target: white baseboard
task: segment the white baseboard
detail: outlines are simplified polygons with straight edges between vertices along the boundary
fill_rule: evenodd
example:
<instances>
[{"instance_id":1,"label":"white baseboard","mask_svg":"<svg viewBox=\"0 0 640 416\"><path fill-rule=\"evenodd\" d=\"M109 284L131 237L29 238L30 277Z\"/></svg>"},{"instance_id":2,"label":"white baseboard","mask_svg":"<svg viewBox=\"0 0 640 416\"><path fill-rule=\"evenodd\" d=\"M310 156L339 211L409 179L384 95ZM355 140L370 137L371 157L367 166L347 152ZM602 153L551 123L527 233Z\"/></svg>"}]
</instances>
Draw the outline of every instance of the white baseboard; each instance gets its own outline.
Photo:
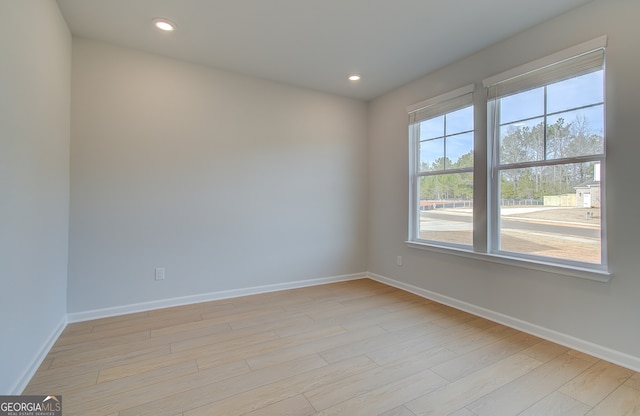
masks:
<instances>
[{"instance_id":1,"label":"white baseboard","mask_svg":"<svg viewBox=\"0 0 640 416\"><path fill-rule=\"evenodd\" d=\"M40 348L37 354L33 359L31 363L25 370L22 375L10 390L8 394L13 395L21 395L24 390L46 357L50 350L57 340L67 325L67 317L64 316Z\"/></svg>"},{"instance_id":2,"label":"white baseboard","mask_svg":"<svg viewBox=\"0 0 640 416\"><path fill-rule=\"evenodd\" d=\"M475 315L559 344L630 369L640 373L640 357L627 354L578 338L497 312L443 295L412 285L372 273L366 273L367 277L378 282L404 290L422 297Z\"/></svg>"},{"instance_id":3,"label":"white baseboard","mask_svg":"<svg viewBox=\"0 0 640 416\"><path fill-rule=\"evenodd\" d=\"M281 283L207 293L159 300L87 311L70 313L66 316L69 323L79 322L127 314L198 303L231 298L279 291L346 281L360 279L367 277L366 273L353 274L313 279Z\"/></svg>"}]
</instances>

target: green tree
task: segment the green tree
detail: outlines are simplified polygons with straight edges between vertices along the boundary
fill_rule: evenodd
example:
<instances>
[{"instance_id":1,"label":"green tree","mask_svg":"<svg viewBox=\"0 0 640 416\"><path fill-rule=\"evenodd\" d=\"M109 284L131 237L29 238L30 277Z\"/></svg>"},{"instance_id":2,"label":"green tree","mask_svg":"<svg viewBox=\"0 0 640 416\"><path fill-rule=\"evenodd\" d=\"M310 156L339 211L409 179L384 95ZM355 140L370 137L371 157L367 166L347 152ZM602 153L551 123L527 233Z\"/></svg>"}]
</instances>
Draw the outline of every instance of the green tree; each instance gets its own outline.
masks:
<instances>
[{"instance_id":1,"label":"green tree","mask_svg":"<svg viewBox=\"0 0 640 416\"><path fill-rule=\"evenodd\" d=\"M464 168L473 167L474 165L474 159L473 150L470 150L468 153L464 154L454 163L452 165L453 168Z\"/></svg>"},{"instance_id":2,"label":"green tree","mask_svg":"<svg viewBox=\"0 0 640 416\"><path fill-rule=\"evenodd\" d=\"M471 151L466 154L462 155L456 162L452 162L449 158L442 157L435 160L428 168L422 170L443 172L438 174L421 177L420 182L420 199L425 200L467 199L472 199L473 193L473 174L469 172L457 173L446 173L450 169L473 167L473 152Z\"/></svg>"},{"instance_id":3,"label":"green tree","mask_svg":"<svg viewBox=\"0 0 640 416\"><path fill-rule=\"evenodd\" d=\"M603 153L604 139L601 135L592 132L587 119L583 117L578 117L572 122L568 124L564 118L558 118L553 124L547 125L546 130L543 121L532 127L518 127L510 126L500 141L500 164L506 164L559 159ZM593 178L593 163L576 163L572 164L560 164L550 166L502 170L500 181L502 198L526 199L530 198L541 199L546 195L554 195L573 192L576 185Z\"/></svg>"}]
</instances>

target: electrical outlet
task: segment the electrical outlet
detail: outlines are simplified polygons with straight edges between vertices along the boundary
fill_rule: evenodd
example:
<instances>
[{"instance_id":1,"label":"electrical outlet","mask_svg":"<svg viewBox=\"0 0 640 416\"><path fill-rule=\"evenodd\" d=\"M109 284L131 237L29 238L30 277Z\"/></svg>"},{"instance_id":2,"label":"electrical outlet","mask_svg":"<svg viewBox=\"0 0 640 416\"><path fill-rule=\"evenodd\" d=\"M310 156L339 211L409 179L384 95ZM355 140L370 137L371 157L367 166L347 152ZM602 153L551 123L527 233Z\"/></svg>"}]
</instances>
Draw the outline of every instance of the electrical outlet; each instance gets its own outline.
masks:
<instances>
[{"instance_id":1,"label":"electrical outlet","mask_svg":"<svg viewBox=\"0 0 640 416\"><path fill-rule=\"evenodd\" d=\"M396 262L397 266L401 266L403 265L403 261L402 256L397 256Z\"/></svg>"},{"instance_id":2,"label":"electrical outlet","mask_svg":"<svg viewBox=\"0 0 640 416\"><path fill-rule=\"evenodd\" d=\"M155 280L164 280L165 278L165 268L161 267L157 267L156 269L155 267Z\"/></svg>"}]
</instances>

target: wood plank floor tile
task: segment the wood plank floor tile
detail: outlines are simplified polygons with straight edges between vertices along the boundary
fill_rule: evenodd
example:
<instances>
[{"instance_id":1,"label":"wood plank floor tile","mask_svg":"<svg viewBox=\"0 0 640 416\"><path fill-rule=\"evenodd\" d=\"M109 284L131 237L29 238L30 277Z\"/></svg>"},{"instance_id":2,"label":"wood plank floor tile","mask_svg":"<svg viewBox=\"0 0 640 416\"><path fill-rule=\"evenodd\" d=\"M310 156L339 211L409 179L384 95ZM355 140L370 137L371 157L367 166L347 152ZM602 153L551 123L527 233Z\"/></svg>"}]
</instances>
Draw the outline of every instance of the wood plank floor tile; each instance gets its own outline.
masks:
<instances>
[{"instance_id":1,"label":"wood plank floor tile","mask_svg":"<svg viewBox=\"0 0 640 416\"><path fill-rule=\"evenodd\" d=\"M116 336L121 333L125 334L137 331L141 327L151 330L197 321L203 319L199 311L187 310L189 311L175 311L172 313L149 315L136 319L105 323L94 325L92 333L97 334L109 333L112 336Z\"/></svg>"},{"instance_id":2,"label":"wood plank floor tile","mask_svg":"<svg viewBox=\"0 0 640 416\"><path fill-rule=\"evenodd\" d=\"M604 361L600 361L574 379L560 388L558 391L590 406L595 406L613 391L621 385L635 373L625 368Z\"/></svg>"},{"instance_id":3,"label":"wood plank floor tile","mask_svg":"<svg viewBox=\"0 0 640 416\"><path fill-rule=\"evenodd\" d=\"M149 404L162 403L166 397L181 396L201 389L205 390L210 386L225 382L249 373L251 373L245 363L243 361L225 365L204 371L200 371L192 374L168 378L153 384L131 384L125 394L115 394L107 393L86 401L82 396L77 402L74 396L64 398L64 416L83 416L87 415L102 416L118 411L120 416L127 414L132 416L137 414L138 410L134 410L133 413L127 413L126 409L144 407ZM161 414L166 415L182 412L182 407L169 408L168 404L165 408L169 411Z\"/></svg>"},{"instance_id":4,"label":"wood plank floor tile","mask_svg":"<svg viewBox=\"0 0 640 416\"><path fill-rule=\"evenodd\" d=\"M368 326L377 325L388 331L392 331L399 330L418 325L429 324L424 318L432 316L424 311L437 309L434 307L427 307L423 304L417 303L412 303L403 308L398 308L391 312L376 314L371 314L357 317L357 319L343 321L341 325L350 330L359 328L364 325Z\"/></svg>"},{"instance_id":5,"label":"wood plank floor tile","mask_svg":"<svg viewBox=\"0 0 640 416\"><path fill-rule=\"evenodd\" d=\"M480 326L472 323L467 323L446 329L442 328L432 331L431 323L427 323L429 326L426 334L417 338L405 339L398 339L396 344L387 348L383 348L366 354L373 359L373 360L382 365L395 360L414 355L423 353L435 347L445 348L442 345L453 340L463 337L471 333L483 330L483 325L485 328L494 327L493 323L479 318Z\"/></svg>"},{"instance_id":6,"label":"wood plank floor tile","mask_svg":"<svg viewBox=\"0 0 640 416\"><path fill-rule=\"evenodd\" d=\"M46 372L42 371L38 371L34 376L29 384L23 392L23 394L38 395L48 395L54 392L53 394L61 394L65 395L73 392L77 390L81 391L96 384L99 373L99 370L89 372L75 375L65 375L59 371Z\"/></svg>"},{"instance_id":7,"label":"wood plank floor tile","mask_svg":"<svg viewBox=\"0 0 640 416\"><path fill-rule=\"evenodd\" d=\"M191 361L181 362L149 371L136 373L125 377L117 378L104 382L100 382L93 385L80 391L73 392L73 403L78 404L92 401L99 397L116 396L121 394L125 394L134 386L148 386L164 382L169 383L183 379L198 372L195 362ZM237 367L232 369L236 371Z\"/></svg>"},{"instance_id":8,"label":"wood plank floor tile","mask_svg":"<svg viewBox=\"0 0 640 416\"><path fill-rule=\"evenodd\" d=\"M569 348L556 344L546 340L543 340L539 343L535 344L528 348L523 351L523 353L543 362L547 362L565 353L569 352Z\"/></svg>"},{"instance_id":9,"label":"wood plank floor tile","mask_svg":"<svg viewBox=\"0 0 640 416\"><path fill-rule=\"evenodd\" d=\"M467 409L464 409L464 408L448 415L449 416L477 416Z\"/></svg>"},{"instance_id":10,"label":"wood plank floor tile","mask_svg":"<svg viewBox=\"0 0 640 416\"><path fill-rule=\"evenodd\" d=\"M136 332L114 336L107 334L100 334L88 333L76 335L62 336L56 341L50 353L54 356L59 356L68 353L73 354L78 351L83 351L90 350L97 346L102 347L117 345L144 340L150 338L150 331L145 329L138 328Z\"/></svg>"},{"instance_id":11,"label":"wood plank floor tile","mask_svg":"<svg viewBox=\"0 0 640 416\"><path fill-rule=\"evenodd\" d=\"M430 415L467 416L640 415L640 374L591 356L369 279L349 281L175 307L68 324L23 392L27 394L63 394L64 416L195 416L199 415L298 416L344 415L403 416Z\"/></svg>"},{"instance_id":12,"label":"wood plank floor tile","mask_svg":"<svg viewBox=\"0 0 640 416\"><path fill-rule=\"evenodd\" d=\"M78 375L88 372L98 371L107 368L115 367L137 362L148 358L168 356L171 353L169 344L141 350L137 350L126 353L80 362L75 362L70 364L62 363L58 365L55 358L50 368L47 371L51 373L55 370L61 375L68 376Z\"/></svg>"},{"instance_id":13,"label":"wood plank floor tile","mask_svg":"<svg viewBox=\"0 0 640 416\"><path fill-rule=\"evenodd\" d=\"M404 406L401 406L396 408L380 414L379 416L415 416L415 414L408 409L408 408Z\"/></svg>"},{"instance_id":14,"label":"wood plank floor tile","mask_svg":"<svg viewBox=\"0 0 640 416\"><path fill-rule=\"evenodd\" d=\"M100 360L106 357L122 356L138 352L142 353L159 349L165 350L168 343L160 340L155 340L148 338L143 340L129 343L103 347L95 347L91 349L83 351L77 351L74 353L68 353L56 355L52 363L49 368L68 367L96 360Z\"/></svg>"},{"instance_id":15,"label":"wood plank floor tile","mask_svg":"<svg viewBox=\"0 0 640 416\"><path fill-rule=\"evenodd\" d=\"M594 409L587 413L587 416L640 416L640 391L629 386L623 385L618 388L597 405Z\"/></svg>"},{"instance_id":16,"label":"wood plank floor tile","mask_svg":"<svg viewBox=\"0 0 640 416\"><path fill-rule=\"evenodd\" d=\"M590 406L573 398L556 391L539 401L523 412L518 415L520 416L583 416L589 411Z\"/></svg>"},{"instance_id":17,"label":"wood plank floor tile","mask_svg":"<svg viewBox=\"0 0 640 416\"><path fill-rule=\"evenodd\" d=\"M168 326L161 328L150 330L150 339L160 339L165 342L172 342L197 337L231 331L232 327L227 323L214 323L209 320L200 320L192 322L183 323L176 325Z\"/></svg>"},{"instance_id":18,"label":"wood plank floor tile","mask_svg":"<svg viewBox=\"0 0 640 416\"><path fill-rule=\"evenodd\" d=\"M288 377L281 378L277 383L273 383L225 398L201 407L185 412L185 416L208 416L214 414L223 414L227 416L242 415L272 405L276 403L302 394L310 390L335 385L336 381L354 374L365 372L376 365L364 356L360 356L353 359L317 368Z\"/></svg>"},{"instance_id":19,"label":"wood plank floor tile","mask_svg":"<svg viewBox=\"0 0 640 416\"><path fill-rule=\"evenodd\" d=\"M457 381L446 385L440 389L416 399L406 404L407 408L419 416L434 415L432 416L446 415L455 411L492 392L540 366L543 363L521 353L509 357Z\"/></svg>"},{"instance_id":20,"label":"wood plank floor tile","mask_svg":"<svg viewBox=\"0 0 640 416\"><path fill-rule=\"evenodd\" d=\"M381 334L386 332L382 328L376 327L370 327L362 330L349 332L345 331L334 330L335 334L318 339L307 343L283 348L264 354L246 359L252 369L257 369L269 367L277 364L285 362L293 358L307 356L312 352L319 353L335 345L344 345Z\"/></svg>"},{"instance_id":21,"label":"wood plank floor tile","mask_svg":"<svg viewBox=\"0 0 640 416\"><path fill-rule=\"evenodd\" d=\"M634 373L625 383L627 386L640 390L640 373Z\"/></svg>"},{"instance_id":22,"label":"wood plank floor tile","mask_svg":"<svg viewBox=\"0 0 640 416\"><path fill-rule=\"evenodd\" d=\"M318 412L318 416L344 415L355 416L367 416L380 414L393 409L419 396L436 389L446 384L446 381L429 370L425 370L385 385L349 399L341 403Z\"/></svg>"},{"instance_id":23,"label":"wood plank floor tile","mask_svg":"<svg viewBox=\"0 0 640 416\"><path fill-rule=\"evenodd\" d=\"M458 380L483 368L507 358L512 355L526 350L530 347L542 342L538 337L519 332L518 333L477 349L456 357L433 368L435 372L451 382Z\"/></svg>"},{"instance_id":24,"label":"wood plank floor tile","mask_svg":"<svg viewBox=\"0 0 640 416\"><path fill-rule=\"evenodd\" d=\"M337 380L333 383L312 390L305 393L305 395L312 405L317 409L325 409L347 400L352 397L358 396L386 385L406 378L431 367L438 360L438 356L432 356L424 355L397 361L373 368L354 375Z\"/></svg>"},{"instance_id":25,"label":"wood plank floor tile","mask_svg":"<svg viewBox=\"0 0 640 416\"><path fill-rule=\"evenodd\" d=\"M409 340L420 337L433 332L439 328L431 324L430 326L425 325L418 328L412 328L409 330L404 330L389 332L384 332L379 335L367 338L347 344L327 349L321 352L321 356L329 362L335 362L358 355L376 351L382 349L394 347L398 339L402 339Z\"/></svg>"},{"instance_id":26,"label":"wood plank floor tile","mask_svg":"<svg viewBox=\"0 0 640 416\"><path fill-rule=\"evenodd\" d=\"M183 393L167 394L155 400L147 401L143 404L121 410L119 416L169 416L178 411L186 412L235 395L277 382L282 379L328 365L322 358L316 355L299 358L267 369L253 371L249 371L208 384L200 383L200 387L196 385L189 389L185 389ZM215 368L208 370L214 375L218 373Z\"/></svg>"},{"instance_id":27,"label":"wood plank floor tile","mask_svg":"<svg viewBox=\"0 0 640 416\"><path fill-rule=\"evenodd\" d=\"M245 414L245 416L311 416L315 414L315 410L303 395L298 395L281 401Z\"/></svg>"},{"instance_id":28,"label":"wood plank floor tile","mask_svg":"<svg viewBox=\"0 0 640 416\"><path fill-rule=\"evenodd\" d=\"M227 354L222 357L215 348L200 348L193 350L185 350L178 352L171 352L170 354L138 360L102 369L100 371L98 379L98 383L102 383L139 374L172 366L187 362L194 362L199 370L215 367L222 365L244 360L244 354ZM216 357L216 362L210 362L205 366L200 366L200 360L206 360L212 357Z\"/></svg>"},{"instance_id":29,"label":"wood plank floor tile","mask_svg":"<svg viewBox=\"0 0 640 416\"><path fill-rule=\"evenodd\" d=\"M515 415L525 410L532 405L545 397L588 368L593 364L568 354L564 353L489 394L479 399L466 407L479 416Z\"/></svg>"},{"instance_id":30,"label":"wood plank floor tile","mask_svg":"<svg viewBox=\"0 0 640 416\"><path fill-rule=\"evenodd\" d=\"M518 333L519 331L498 324L483 331L480 331L466 335L450 342L444 343L443 346L461 355L485 346L493 344L497 341Z\"/></svg>"}]
</instances>

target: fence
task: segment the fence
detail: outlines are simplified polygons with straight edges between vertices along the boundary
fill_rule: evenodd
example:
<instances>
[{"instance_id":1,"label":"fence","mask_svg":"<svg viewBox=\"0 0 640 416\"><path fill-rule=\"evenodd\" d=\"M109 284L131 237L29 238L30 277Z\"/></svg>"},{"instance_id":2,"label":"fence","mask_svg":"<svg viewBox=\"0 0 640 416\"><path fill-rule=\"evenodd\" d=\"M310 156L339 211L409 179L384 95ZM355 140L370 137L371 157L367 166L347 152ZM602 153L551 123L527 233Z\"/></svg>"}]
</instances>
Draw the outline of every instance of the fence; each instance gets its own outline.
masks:
<instances>
[{"instance_id":1,"label":"fence","mask_svg":"<svg viewBox=\"0 0 640 416\"><path fill-rule=\"evenodd\" d=\"M501 199L501 206L505 207L516 206L533 206L544 205L543 200L533 199Z\"/></svg>"},{"instance_id":2,"label":"fence","mask_svg":"<svg viewBox=\"0 0 640 416\"><path fill-rule=\"evenodd\" d=\"M473 208L473 200L422 200L420 202L420 210L424 211L431 210L447 208L449 209L456 208Z\"/></svg>"},{"instance_id":3,"label":"fence","mask_svg":"<svg viewBox=\"0 0 640 416\"><path fill-rule=\"evenodd\" d=\"M420 210L425 211L439 209L469 208L473 208L473 200L461 200L457 199L455 200L420 200ZM537 206L544 205L543 200L533 199L501 199L500 202L502 207L525 206Z\"/></svg>"}]
</instances>

